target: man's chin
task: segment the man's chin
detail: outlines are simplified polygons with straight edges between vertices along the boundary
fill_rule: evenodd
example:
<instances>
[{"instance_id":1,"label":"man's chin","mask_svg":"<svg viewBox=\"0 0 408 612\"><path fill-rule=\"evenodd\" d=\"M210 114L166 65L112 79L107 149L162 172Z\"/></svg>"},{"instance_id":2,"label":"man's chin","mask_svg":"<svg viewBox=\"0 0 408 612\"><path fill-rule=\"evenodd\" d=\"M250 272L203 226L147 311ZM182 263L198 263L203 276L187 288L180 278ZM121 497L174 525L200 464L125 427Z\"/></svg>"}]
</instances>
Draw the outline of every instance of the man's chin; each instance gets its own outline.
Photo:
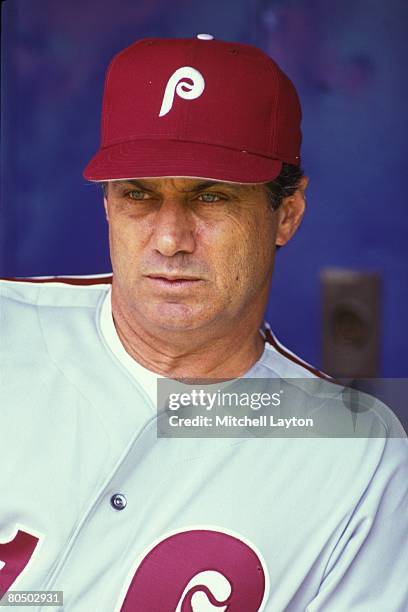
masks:
<instances>
[{"instance_id":1,"label":"man's chin","mask_svg":"<svg viewBox=\"0 0 408 612\"><path fill-rule=\"evenodd\" d=\"M200 328L206 324L208 316L203 307L200 305L193 306L179 303L172 303L164 302L151 307L144 312L144 316L147 322L161 329L174 332L183 332Z\"/></svg>"}]
</instances>

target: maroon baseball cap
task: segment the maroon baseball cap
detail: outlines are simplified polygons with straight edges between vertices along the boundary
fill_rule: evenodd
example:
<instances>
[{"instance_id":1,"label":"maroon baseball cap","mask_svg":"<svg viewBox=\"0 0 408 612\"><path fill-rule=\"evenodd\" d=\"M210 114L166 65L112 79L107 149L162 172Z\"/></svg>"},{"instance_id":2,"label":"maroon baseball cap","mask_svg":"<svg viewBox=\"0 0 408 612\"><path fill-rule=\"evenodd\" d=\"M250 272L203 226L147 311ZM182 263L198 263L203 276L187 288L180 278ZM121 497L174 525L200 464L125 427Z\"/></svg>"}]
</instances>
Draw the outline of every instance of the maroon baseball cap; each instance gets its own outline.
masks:
<instances>
[{"instance_id":1,"label":"maroon baseball cap","mask_svg":"<svg viewBox=\"0 0 408 612\"><path fill-rule=\"evenodd\" d=\"M270 57L254 46L213 40L210 35L199 35L194 39L145 39L136 42L114 57L106 73L102 115L102 133L100 149L85 168L84 177L90 181L159 177L193 177L244 183L261 183L277 178L283 162L300 165L301 123L300 103L294 85Z\"/></svg>"}]
</instances>

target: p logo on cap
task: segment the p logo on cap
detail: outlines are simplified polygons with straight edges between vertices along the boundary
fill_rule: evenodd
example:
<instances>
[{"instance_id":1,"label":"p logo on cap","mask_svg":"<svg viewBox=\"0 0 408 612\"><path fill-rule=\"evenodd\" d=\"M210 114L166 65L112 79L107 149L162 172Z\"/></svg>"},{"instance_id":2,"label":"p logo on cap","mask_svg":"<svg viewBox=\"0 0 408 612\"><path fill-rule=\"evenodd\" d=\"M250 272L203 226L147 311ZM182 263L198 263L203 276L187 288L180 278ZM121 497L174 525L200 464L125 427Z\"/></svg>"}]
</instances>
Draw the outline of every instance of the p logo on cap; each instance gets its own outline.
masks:
<instances>
[{"instance_id":1,"label":"p logo on cap","mask_svg":"<svg viewBox=\"0 0 408 612\"><path fill-rule=\"evenodd\" d=\"M187 100L197 99L203 93L205 86L205 82L201 73L193 67L185 66L176 70L169 79L167 83L159 115L161 117L167 114L172 109L175 92L180 97ZM182 79L189 79L187 81Z\"/></svg>"}]
</instances>

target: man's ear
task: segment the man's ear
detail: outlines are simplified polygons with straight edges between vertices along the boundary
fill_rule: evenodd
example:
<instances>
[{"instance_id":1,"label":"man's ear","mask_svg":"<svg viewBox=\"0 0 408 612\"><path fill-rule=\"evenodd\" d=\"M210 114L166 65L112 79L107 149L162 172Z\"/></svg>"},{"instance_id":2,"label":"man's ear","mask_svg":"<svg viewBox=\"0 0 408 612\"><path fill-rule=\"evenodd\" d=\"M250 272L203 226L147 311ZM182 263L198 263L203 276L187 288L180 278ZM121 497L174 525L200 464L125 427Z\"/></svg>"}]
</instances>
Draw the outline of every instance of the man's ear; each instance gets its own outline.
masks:
<instances>
[{"instance_id":1,"label":"man's ear","mask_svg":"<svg viewBox=\"0 0 408 612\"><path fill-rule=\"evenodd\" d=\"M107 221L109 222L108 206L107 199L106 195L105 195L103 200L104 204L105 214Z\"/></svg>"},{"instance_id":2,"label":"man's ear","mask_svg":"<svg viewBox=\"0 0 408 612\"><path fill-rule=\"evenodd\" d=\"M293 236L296 232L302 220L305 210L305 201L306 203L305 193L308 183L308 177L302 177L294 194L283 199L282 203L277 211L278 217L278 224L276 236L276 246L284 246Z\"/></svg>"}]
</instances>

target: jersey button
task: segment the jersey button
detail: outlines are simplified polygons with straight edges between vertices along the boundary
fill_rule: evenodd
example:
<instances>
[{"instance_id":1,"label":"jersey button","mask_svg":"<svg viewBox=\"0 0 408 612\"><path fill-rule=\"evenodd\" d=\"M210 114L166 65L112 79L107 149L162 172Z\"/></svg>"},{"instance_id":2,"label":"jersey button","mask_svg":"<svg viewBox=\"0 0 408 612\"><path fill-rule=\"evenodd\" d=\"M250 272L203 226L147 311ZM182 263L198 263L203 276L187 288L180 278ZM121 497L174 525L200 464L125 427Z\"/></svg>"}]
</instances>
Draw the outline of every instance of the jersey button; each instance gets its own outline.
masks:
<instances>
[{"instance_id":1,"label":"jersey button","mask_svg":"<svg viewBox=\"0 0 408 612\"><path fill-rule=\"evenodd\" d=\"M120 493L116 493L111 497L110 502L112 507L116 510L120 511L124 509L127 505L127 501L126 496Z\"/></svg>"}]
</instances>

